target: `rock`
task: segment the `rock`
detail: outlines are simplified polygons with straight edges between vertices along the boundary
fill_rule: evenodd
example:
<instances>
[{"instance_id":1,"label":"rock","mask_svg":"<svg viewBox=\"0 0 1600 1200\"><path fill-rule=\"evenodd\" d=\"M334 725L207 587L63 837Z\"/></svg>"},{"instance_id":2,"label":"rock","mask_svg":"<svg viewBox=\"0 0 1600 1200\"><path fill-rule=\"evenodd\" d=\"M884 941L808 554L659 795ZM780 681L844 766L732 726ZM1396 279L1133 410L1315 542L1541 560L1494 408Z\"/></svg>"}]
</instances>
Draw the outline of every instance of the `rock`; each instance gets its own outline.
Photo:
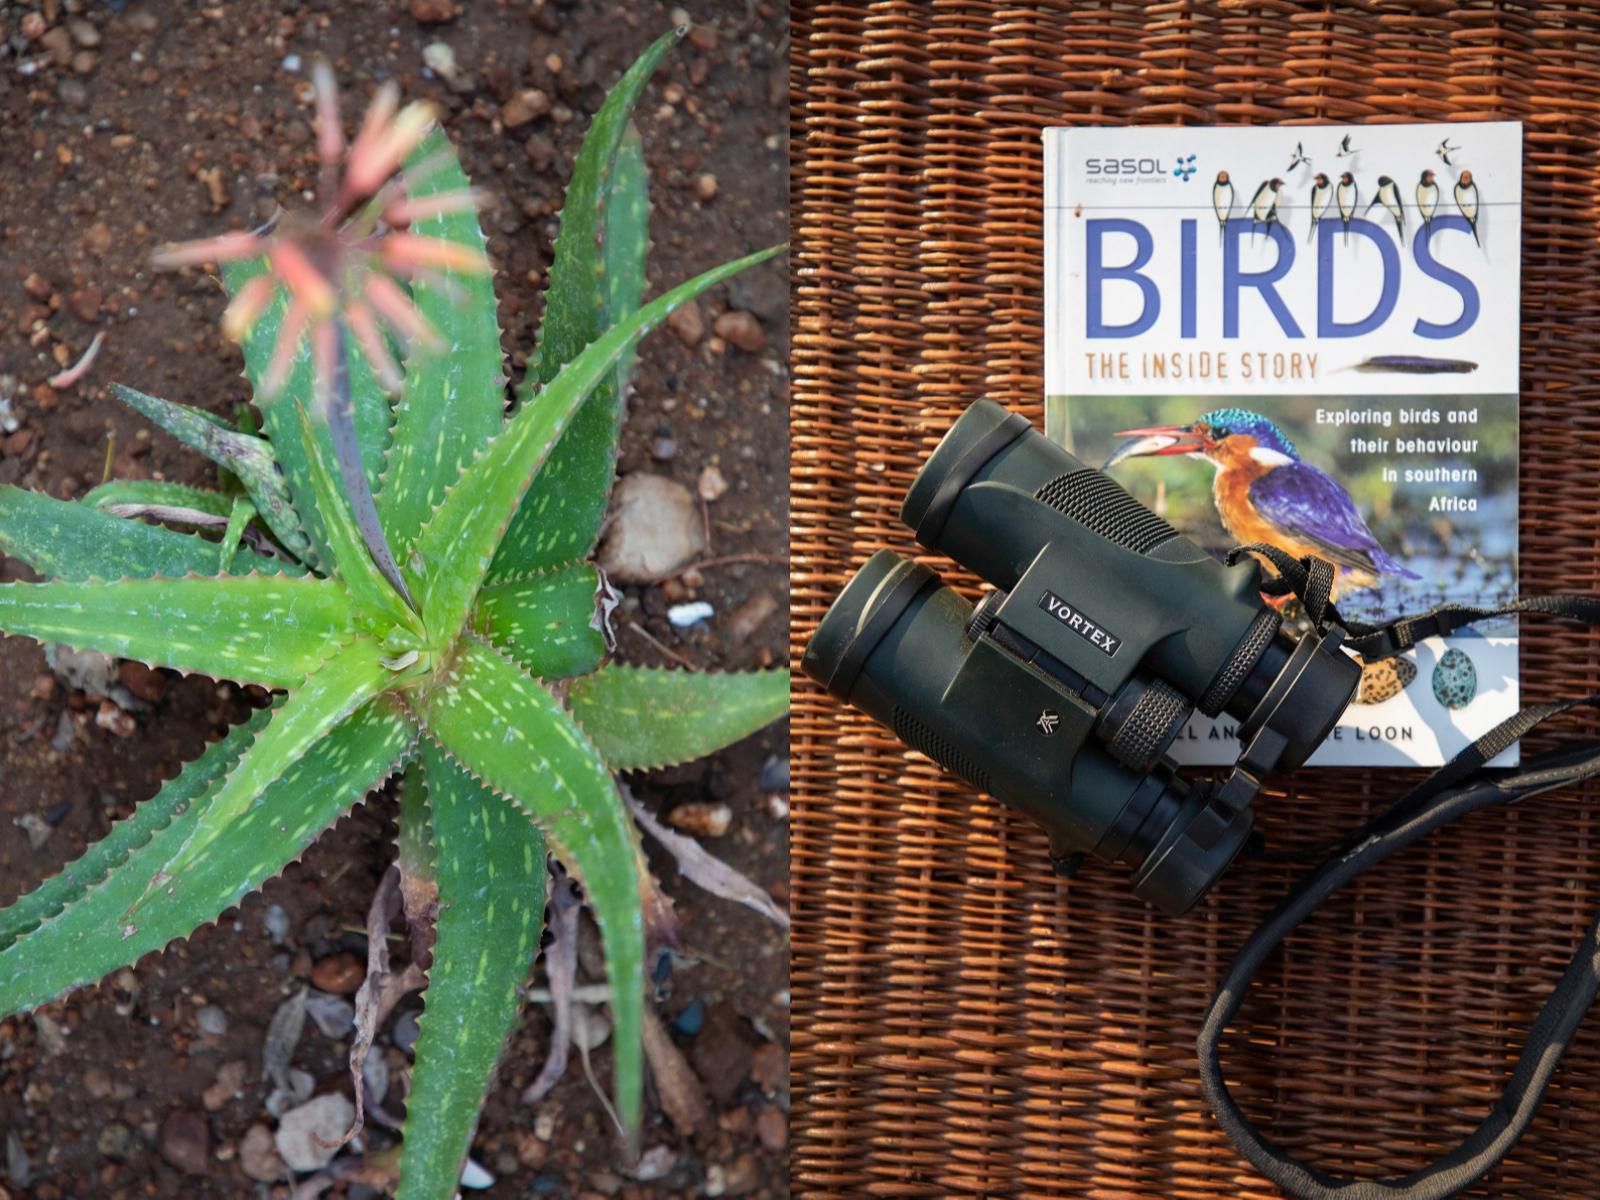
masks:
<instances>
[{"instance_id":1,"label":"rock","mask_svg":"<svg viewBox=\"0 0 1600 1200\"><path fill-rule=\"evenodd\" d=\"M242 1094L247 1081L249 1068L245 1059L227 1061L219 1070L214 1082L202 1092L202 1101L208 1113L217 1111Z\"/></svg>"},{"instance_id":2,"label":"rock","mask_svg":"<svg viewBox=\"0 0 1600 1200\"><path fill-rule=\"evenodd\" d=\"M226 1013L219 1007L215 1005L206 1005L198 1010L196 1014L196 1024L204 1033L214 1036L220 1036L226 1033L228 1028L228 1019Z\"/></svg>"},{"instance_id":3,"label":"rock","mask_svg":"<svg viewBox=\"0 0 1600 1200\"><path fill-rule=\"evenodd\" d=\"M457 11L453 0L411 0L410 11L412 18L422 24L438 24L447 22L455 18Z\"/></svg>"},{"instance_id":4,"label":"rock","mask_svg":"<svg viewBox=\"0 0 1600 1200\"><path fill-rule=\"evenodd\" d=\"M85 76L93 73L98 61L97 56L94 52L86 50L80 50L73 55L71 66L74 73Z\"/></svg>"},{"instance_id":5,"label":"rock","mask_svg":"<svg viewBox=\"0 0 1600 1200\"><path fill-rule=\"evenodd\" d=\"M87 106L88 100L88 92L86 87L80 80L71 78L62 78L57 85L57 94L62 103L70 108L81 109Z\"/></svg>"},{"instance_id":6,"label":"rock","mask_svg":"<svg viewBox=\"0 0 1600 1200\"><path fill-rule=\"evenodd\" d=\"M551 107L550 98L540 89L525 89L513 97L501 107L501 120L507 128L516 129L549 112Z\"/></svg>"},{"instance_id":7,"label":"rock","mask_svg":"<svg viewBox=\"0 0 1600 1200\"><path fill-rule=\"evenodd\" d=\"M678 446L675 440L671 436L663 434L652 439L650 450L653 459L664 462L669 461L676 457Z\"/></svg>"},{"instance_id":8,"label":"rock","mask_svg":"<svg viewBox=\"0 0 1600 1200\"><path fill-rule=\"evenodd\" d=\"M782 1152L786 1148L788 1124L785 1114L775 1106L770 1106L762 1111L756 1122L757 1134L764 1148L774 1153Z\"/></svg>"},{"instance_id":9,"label":"rock","mask_svg":"<svg viewBox=\"0 0 1600 1200\"><path fill-rule=\"evenodd\" d=\"M666 324L686 347L693 349L699 345L706 333L706 324L704 315L697 301L691 298L668 316Z\"/></svg>"},{"instance_id":10,"label":"rock","mask_svg":"<svg viewBox=\"0 0 1600 1200\"><path fill-rule=\"evenodd\" d=\"M728 619L726 629L730 643L740 645L748 641L778 609L778 601L768 592L762 591L749 598L734 611Z\"/></svg>"},{"instance_id":11,"label":"rock","mask_svg":"<svg viewBox=\"0 0 1600 1200\"><path fill-rule=\"evenodd\" d=\"M787 1058L781 1045L775 1042L767 1042L756 1048L751 1058L750 1076L767 1094L772 1094L786 1081L788 1073Z\"/></svg>"},{"instance_id":12,"label":"rock","mask_svg":"<svg viewBox=\"0 0 1600 1200\"><path fill-rule=\"evenodd\" d=\"M274 1139L275 1148L287 1166L296 1171L318 1171L330 1162L340 1148L340 1140L354 1121L354 1107L349 1099L337 1092L317 1096L305 1103L282 1114Z\"/></svg>"},{"instance_id":13,"label":"rock","mask_svg":"<svg viewBox=\"0 0 1600 1200\"><path fill-rule=\"evenodd\" d=\"M47 647L46 660L58 678L70 688L103 695L107 693L117 676L116 662L111 656L92 650L78 650L64 646Z\"/></svg>"},{"instance_id":14,"label":"rock","mask_svg":"<svg viewBox=\"0 0 1600 1200\"><path fill-rule=\"evenodd\" d=\"M761 766L757 786L764 792L787 792L790 787L790 765L788 759L774 756L765 760Z\"/></svg>"},{"instance_id":15,"label":"rock","mask_svg":"<svg viewBox=\"0 0 1600 1200\"><path fill-rule=\"evenodd\" d=\"M69 21L67 25L71 38L79 46L92 49L99 46L102 40L102 36L98 28L91 22L85 19L80 18Z\"/></svg>"},{"instance_id":16,"label":"rock","mask_svg":"<svg viewBox=\"0 0 1600 1200\"><path fill-rule=\"evenodd\" d=\"M69 64L73 54L72 39L68 30L63 26L58 26L48 30L38 38L38 43L49 55L53 63L58 66L65 66Z\"/></svg>"},{"instance_id":17,"label":"rock","mask_svg":"<svg viewBox=\"0 0 1600 1200\"><path fill-rule=\"evenodd\" d=\"M120 682L134 697L151 704L157 703L164 697L168 680L161 670L137 661L128 660L118 664L117 673Z\"/></svg>"},{"instance_id":18,"label":"rock","mask_svg":"<svg viewBox=\"0 0 1600 1200\"><path fill-rule=\"evenodd\" d=\"M280 904L271 904L263 915L263 924L269 936L275 944L282 944L287 937L290 929L290 919L286 910ZM129 685L131 691L135 690Z\"/></svg>"},{"instance_id":19,"label":"rock","mask_svg":"<svg viewBox=\"0 0 1600 1200\"><path fill-rule=\"evenodd\" d=\"M36 271L30 273L23 279L23 287L27 294L34 299L42 302L47 301L52 291L51 282Z\"/></svg>"},{"instance_id":20,"label":"rock","mask_svg":"<svg viewBox=\"0 0 1600 1200\"><path fill-rule=\"evenodd\" d=\"M336 1039L342 1039L350 1034L354 1026L355 1012L353 1004L340 996L317 992L309 992L306 999L306 1013L325 1036Z\"/></svg>"},{"instance_id":21,"label":"rock","mask_svg":"<svg viewBox=\"0 0 1600 1200\"><path fill-rule=\"evenodd\" d=\"M286 1172L286 1165L276 1149L272 1131L264 1124L259 1123L251 1126L239 1143L238 1160L241 1168L248 1177L259 1182L274 1182L282 1179Z\"/></svg>"},{"instance_id":22,"label":"rock","mask_svg":"<svg viewBox=\"0 0 1600 1200\"><path fill-rule=\"evenodd\" d=\"M671 1172L677 1163L677 1156L668 1146L658 1145L647 1150L641 1155L634 1171L635 1178L642 1182L648 1182L663 1178Z\"/></svg>"},{"instance_id":23,"label":"rock","mask_svg":"<svg viewBox=\"0 0 1600 1200\"><path fill-rule=\"evenodd\" d=\"M751 1048L740 1032L738 1019L731 1009L717 1004L708 1010L705 1025L689 1049L692 1064L714 1100L722 1107L731 1104L740 1087L749 1074L752 1060Z\"/></svg>"},{"instance_id":24,"label":"rock","mask_svg":"<svg viewBox=\"0 0 1600 1200\"><path fill-rule=\"evenodd\" d=\"M675 604L669 608L667 614L669 622L675 627L680 628L691 627L709 619L714 615L716 609L707 601L695 601L686 603ZM670 588L675 581L668 581L667 587Z\"/></svg>"},{"instance_id":25,"label":"rock","mask_svg":"<svg viewBox=\"0 0 1600 1200\"><path fill-rule=\"evenodd\" d=\"M732 817L731 809L726 804L691 802L679 805L668 813L666 819L669 824L695 836L716 838L726 834L731 825Z\"/></svg>"},{"instance_id":26,"label":"rock","mask_svg":"<svg viewBox=\"0 0 1600 1200\"><path fill-rule=\"evenodd\" d=\"M96 1137L96 1149L101 1156L119 1161L125 1161L134 1153L136 1146L134 1134L128 1126L120 1122L111 1122L100 1129Z\"/></svg>"},{"instance_id":27,"label":"rock","mask_svg":"<svg viewBox=\"0 0 1600 1200\"><path fill-rule=\"evenodd\" d=\"M419 1036L418 1013L414 1010L407 1010L395 1019L391 1032L391 1042L404 1053L410 1054Z\"/></svg>"},{"instance_id":28,"label":"rock","mask_svg":"<svg viewBox=\"0 0 1600 1200\"><path fill-rule=\"evenodd\" d=\"M465 1162L460 1179L461 1187L471 1190L486 1190L494 1186L495 1180L494 1176L480 1164L469 1158Z\"/></svg>"},{"instance_id":29,"label":"rock","mask_svg":"<svg viewBox=\"0 0 1600 1200\"><path fill-rule=\"evenodd\" d=\"M697 493L706 502L714 502L722 497L728 490L729 485L718 467L714 463L703 468L697 480Z\"/></svg>"},{"instance_id":30,"label":"rock","mask_svg":"<svg viewBox=\"0 0 1600 1200\"><path fill-rule=\"evenodd\" d=\"M672 1022L672 1028L684 1036L692 1037L699 1033L704 1023L704 1005L702 1000L695 998L679 1012Z\"/></svg>"},{"instance_id":31,"label":"rock","mask_svg":"<svg viewBox=\"0 0 1600 1200\"><path fill-rule=\"evenodd\" d=\"M14 818L14 823L25 832L30 848L36 851L41 849L49 839L53 831L53 826L36 814L26 813Z\"/></svg>"},{"instance_id":32,"label":"rock","mask_svg":"<svg viewBox=\"0 0 1600 1200\"><path fill-rule=\"evenodd\" d=\"M130 738L137 730L137 725L132 716L122 710L111 699L101 701L96 713L95 722L97 727L105 729L122 738Z\"/></svg>"},{"instance_id":33,"label":"rock","mask_svg":"<svg viewBox=\"0 0 1600 1200\"><path fill-rule=\"evenodd\" d=\"M766 346L766 337L759 321L753 313L745 310L731 310L719 315L713 326L714 333L731 344L749 353L757 353Z\"/></svg>"},{"instance_id":34,"label":"rock","mask_svg":"<svg viewBox=\"0 0 1600 1200\"><path fill-rule=\"evenodd\" d=\"M695 183L695 190L697 198L704 203L714 200L718 193L718 182L715 175L709 172L703 172L697 176Z\"/></svg>"},{"instance_id":35,"label":"rock","mask_svg":"<svg viewBox=\"0 0 1600 1200\"><path fill-rule=\"evenodd\" d=\"M352 995L359 989L365 977L365 965L358 956L350 952L340 952L318 960L312 969L311 978L314 985L323 992L339 995Z\"/></svg>"},{"instance_id":36,"label":"rock","mask_svg":"<svg viewBox=\"0 0 1600 1200\"><path fill-rule=\"evenodd\" d=\"M85 1091L91 1098L103 1100L111 1095L113 1086L109 1074L101 1067L90 1067L83 1073L83 1086Z\"/></svg>"},{"instance_id":37,"label":"rock","mask_svg":"<svg viewBox=\"0 0 1600 1200\"><path fill-rule=\"evenodd\" d=\"M157 1148L161 1157L171 1165L188 1174L203 1175L207 1173L210 1154L210 1131L206 1118L200 1113L178 1108L169 1114L163 1122L158 1135Z\"/></svg>"},{"instance_id":38,"label":"rock","mask_svg":"<svg viewBox=\"0 0 1600 1200\"><path fill-rule=\"evenodd\" d=\"M689 42L697 49L703 52L710 52L716 47L716 32L713 27L703 24L695 24L690 29L688 35Z\"/></svg>"},{"instance_id":39,"label":"rock","mask_svg":"<svg viewBox=\"0 0 1600 1200\"><path fill-rule=\"evenodd\" d=\"M611 523L597 558L611 580L621 583L645 583L654 582L706 552L706 535L695 498L684 485L661 476L635 472L621 479L613 495Z\"/></svg>"},{"instance_id":40,"label":"rock","mask_svg":"<svg viewBox=\"0 0 1600 1200\"><path fill-rule=\"evenodd\" d=\"M542 134L535 133L528 138L525 144L525 151L530 161L536 170L544 170L553 162L556 150L554 143L550 138Z\"/></svg>"},{"instance_id":41,"label":"rock","mask_svg":"<svg viewBox=\"0 0 1600 1200\"><path fill-rule=\"evenodd\" d=\"M20 23L20 32L25 39L31 42L36 40L44 34L48 28L48 23L43 14L35 11L30 11L23 16Z\"/></svg>"},{"instance_id":42,"label":"rock","mask_svg":"<svg viewBox=\"0 0 1600 1200\"><path fill-rule=\"evenodd\" d=\"M73 290L69 295L66 306L77 318L87 323L93 323L98 320L100 307L103 299L103 294L100 288L91 285Z\"/></svg>"}]
</instances>

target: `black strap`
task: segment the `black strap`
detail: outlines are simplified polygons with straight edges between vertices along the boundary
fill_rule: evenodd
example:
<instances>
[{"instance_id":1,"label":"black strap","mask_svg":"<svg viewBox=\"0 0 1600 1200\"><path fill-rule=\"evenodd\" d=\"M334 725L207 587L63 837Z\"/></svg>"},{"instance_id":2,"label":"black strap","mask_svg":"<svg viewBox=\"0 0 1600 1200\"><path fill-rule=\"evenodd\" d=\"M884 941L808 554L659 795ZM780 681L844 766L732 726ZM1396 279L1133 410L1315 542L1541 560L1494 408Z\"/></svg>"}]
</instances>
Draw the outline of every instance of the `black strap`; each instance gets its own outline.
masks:
<instances>
[{"instance_id":1,"label":"black strap","mask_svg":"<svg viewBox=\"0 0 1600 1200\"><path fill-rule=\"evenodd\" d=\"M1479 1180L1506 1156L1532 1121L1555 1069L1600 988L1600 917L1591 925L1534 1024L1502 1096L1479 1126L1458 1146L1415 1173L1385 1180L1343 1180L1300 1162L1265 1137L1235 1103L1224 1081L1219 1058L1221 1036L1267 956L1333 893L1397 851L1463 815L1572 784L1600 774L1600 741L1530 759L1514 774L1492 778L1483 765L1545 720L1582 708L1600 708L1600 694L1577 700L1531 707L1502 722L1359 831L1354 848L1328 859L1300 881L1242 945L1213 1001L1197 1041L1202 1088L1222 1128L1244 1156L1268 1179L1298 1200L1445 1200ZM1600 601L1585 597L1564 598L1582 600L1600 609Z\"/></svg>"},{"instance_id":2,"label":"black strap","mask_svg":"<svg viewBox=\"0 0 1600 1200\"><path fill-rule=\"evenodd\" d=\"M1225 557L1230 566L1249 553L1267 559L1278 572L1278 577L1263 581L1262 591L1269 595L1293 594L1300 599L1308 617L1319 631L1334 623L1347 631L1346 647L1360 654L1368 662L1394 656L1430 637L1445 635L1475 622L1502 615L1523 614L1550 615L1589 625L1600 625L1600 595L1558 594L1522 598L1500 607L1484 608L1453 604L1441 605L1422 613L1379 624L1343 620L1330 600L1335 567L1317 557L1294 558L1278 547L1259 543L1237 547Z\"/></svg>"}]
</instances>

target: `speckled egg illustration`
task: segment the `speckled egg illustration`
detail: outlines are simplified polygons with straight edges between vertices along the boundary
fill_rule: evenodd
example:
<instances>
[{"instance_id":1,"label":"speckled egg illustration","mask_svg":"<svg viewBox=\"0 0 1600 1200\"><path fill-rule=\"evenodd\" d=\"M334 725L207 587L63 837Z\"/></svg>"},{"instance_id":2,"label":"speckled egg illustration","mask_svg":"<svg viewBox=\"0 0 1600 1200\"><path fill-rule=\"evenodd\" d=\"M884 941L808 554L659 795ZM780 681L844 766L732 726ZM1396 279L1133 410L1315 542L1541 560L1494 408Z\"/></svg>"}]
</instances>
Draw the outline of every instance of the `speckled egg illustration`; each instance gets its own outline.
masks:
<instances>
[{"instance_id":1,"label":"speckled egg illustration","mask_svg":"<svg viewBox=\"0 0 1600 1200\"><path fill-rule=\"evenodd\" d=\"M1382 703L1403 692L1417 677L1418 667L1408 658L1396 656L1369 662L1363 662L1360 682L1355 703L1369 705Z\"/></svg>"},{"instance_id":2,"label":"speckled egg illustration","mask_svg":"<svg viewBox=\"0 0 1600 1200\"><path fill-rule=\"evenodd\" d=\"M1464 651L1452 647L1443 654L1434 669L1432 677L1432 689L1437 700L1447 709L1460 709L1466 707L1475 697L1477 685L1477 676L1474 664Z\"/></svg>"}]
</instances>

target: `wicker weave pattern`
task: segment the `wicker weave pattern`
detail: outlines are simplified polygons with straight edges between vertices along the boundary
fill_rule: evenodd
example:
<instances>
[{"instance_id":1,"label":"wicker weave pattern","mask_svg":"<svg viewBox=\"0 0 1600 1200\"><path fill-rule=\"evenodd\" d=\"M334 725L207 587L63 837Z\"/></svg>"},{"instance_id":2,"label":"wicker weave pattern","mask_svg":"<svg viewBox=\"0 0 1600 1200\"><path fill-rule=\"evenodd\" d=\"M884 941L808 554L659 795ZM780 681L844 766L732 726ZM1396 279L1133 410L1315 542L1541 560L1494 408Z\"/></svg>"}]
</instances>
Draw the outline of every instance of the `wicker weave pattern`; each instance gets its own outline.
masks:
<instances>
[{"instance_id":1,"label":"wicker weave pattern","mask_svg":"<svg viewBox=\"0 0 1600 1200\"><path fill-rule=\"evenodd\" d=\"M829 600L872 549L913 547L894 514L915 467L963 404L985 393L1038 419L1041 379L1040 131L1046 125L1515 119L1525 121L1522 574L1525 590L1600 589L1600 321L1594 284L1600 263L1600 9L1592 4L1293 4L1271 0L1022 6L971 0L793 5L794 418L792 551L795 658ZM1295 873L1277 866L1234 872L1190 918L1158 920L1128 896L1125 873L1099 866L1068 886L1050 876L1044 838L800 680L793 731L793 1174L805 1196L1058 1195L1076 1197L1273 1197L1215 1128L1195 1084L1193 1037L1223 962ZM1295 939L1247 1005L1251 1042L1235 1034L1230 1056L1238 1094L1284 1145L1335 1169L1371 1176L1412 1170L1475 1123L1506 1072L1509 1054L1600 899L1600 839L1591 790L1480 817L1397 860L1343 896ZM1533 1131L1479 1196L1600 1197L1600 1019L1581 1033ZM1332 836L1399 791L1402 775L1308 771L1261 803L1259 825L1276 840ZM1596 636L1525 624L1524 694L1539 699L1597 690Z\"/></svg>"}]
</instances>

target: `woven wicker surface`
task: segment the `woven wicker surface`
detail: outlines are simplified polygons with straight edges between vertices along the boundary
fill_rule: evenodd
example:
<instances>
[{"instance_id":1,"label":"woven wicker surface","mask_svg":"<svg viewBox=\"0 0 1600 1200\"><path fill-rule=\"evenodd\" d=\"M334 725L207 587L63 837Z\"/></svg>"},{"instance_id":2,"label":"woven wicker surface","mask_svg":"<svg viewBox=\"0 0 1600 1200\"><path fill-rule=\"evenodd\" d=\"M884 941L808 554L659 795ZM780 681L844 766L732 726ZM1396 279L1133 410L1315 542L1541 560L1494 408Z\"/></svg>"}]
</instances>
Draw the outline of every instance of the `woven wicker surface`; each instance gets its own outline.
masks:
<instances>
[{"instance_id":1,"label":"woven wicker surface","mask_svg":"<svg viewBox=\"0 0 1600 1200\"><path fill-rule=\"evenodd\" d=\"M1041 418L1041 129L1049 125L1515 119L1525 122L1521 570L1524 590L1600 589L1600 300L1600 9L1593 5L1308 5L1267 2L1021 5L887 2L793 5L794 420L792 553L795 655L850 572L878 547L913 548L895 513L916 465L964 403L983 394ZM1197 1089L1193 1047L1199 1017L1232 950L1293 876L1278 866L1235 871L1187 919L1159 919L1128 896L1125 873L1101 867L1068 886L1051 877L1042 834L960 786L801 679L793 729L793 1175L802 1196L1049 1194L1077 1197L1273 1197L1217 1130ZM1476 1123L1503 1080L1515 1045L1600 900L1600 832L1593 789L1479 817L1396 860L1339 898L1291 942L1254 991L1228 1051L1236 1093L1285 1146L1333 1169L1374 1176L1413 1170ZM1530 1135L1475 1196L1600 1197L1600 1018L1581 1032ZM1374 771L1306 772L1259 802L1259 826L1276 839L1333 835L1397 793L1408 776ZM1531 623L1524 626L1524 694L1542 699L1597 690L1596 637Z\"/></svg>"}]
</instances>

